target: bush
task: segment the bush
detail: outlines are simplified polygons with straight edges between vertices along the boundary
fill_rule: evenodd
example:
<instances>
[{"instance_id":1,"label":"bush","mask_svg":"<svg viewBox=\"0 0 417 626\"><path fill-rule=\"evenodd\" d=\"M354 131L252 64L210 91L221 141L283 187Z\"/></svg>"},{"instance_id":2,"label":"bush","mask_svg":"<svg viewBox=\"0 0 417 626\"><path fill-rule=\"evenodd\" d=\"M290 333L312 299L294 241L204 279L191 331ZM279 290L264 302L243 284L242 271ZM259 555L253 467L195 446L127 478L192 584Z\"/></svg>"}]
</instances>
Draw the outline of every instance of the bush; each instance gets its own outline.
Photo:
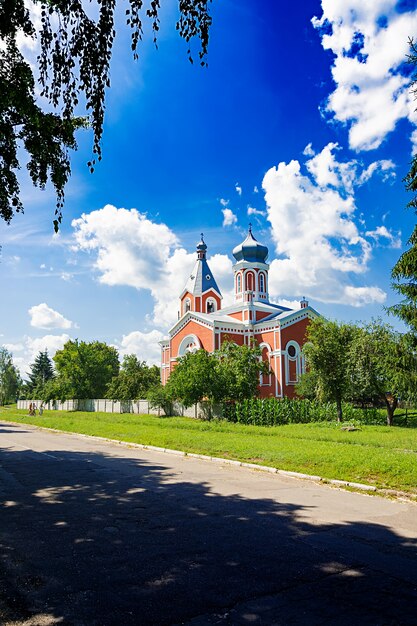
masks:
<instances>
[{"instance_id":1,"label":"bush","mask_svg":"<svg viewBox=\"0 0 417 626\"><path fill-rule=\"evenodd\" d=\"M173 400L172 395L169 388L160 384L151 388L147 393L147 399L149 403L152 408L161 408L167 417L173 414Z\"/></svg>"},{"instance_id":2,"label":"bush","mask_svg":"<svg viewBox=\"0 0 417 626\"><path fill-rule=\"evenodd\" d=\"M246 424L268 426L295 423L305 423L327 421L335 421L337 417L336 403L326 402L320 403L314 400L306 399L292 399L284 398L278 400L274 398L262 399L256 398L234 403L224 403L223 408L223 418L232 422ZM375 408L358 409L349 404L343 404L343 414L346 421L354 420L364 424L384 424L385 420Z\"/></svg>"}]
</instances>

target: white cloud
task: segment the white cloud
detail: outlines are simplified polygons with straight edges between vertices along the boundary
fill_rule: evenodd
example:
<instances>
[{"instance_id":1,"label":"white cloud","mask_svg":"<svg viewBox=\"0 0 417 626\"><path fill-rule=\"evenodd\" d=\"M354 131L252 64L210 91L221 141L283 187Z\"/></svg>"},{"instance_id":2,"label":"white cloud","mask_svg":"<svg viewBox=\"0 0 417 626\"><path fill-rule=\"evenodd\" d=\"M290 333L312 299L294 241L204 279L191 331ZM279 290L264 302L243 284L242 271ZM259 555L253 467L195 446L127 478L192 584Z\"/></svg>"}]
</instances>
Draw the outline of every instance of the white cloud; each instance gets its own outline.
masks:
<instances>
[{"instance_id":1,"label":"white cloud","mask_svg":"<svg viewBox=\"0 0 417 626\"><path fill-rule=\"evenodd\" d=\"M22 342L15 344L10 344L10 350L13 354L13 360L15 364L19 369L23 378L26 378L29 367L39 352L47 350L51 359L55 355L56 351L62 349L65 343L72 338L67 334L64 333L60 335L53 335L49 334L36 338L25 336Z\"/></svg>"},{"instance_id":2,"label":"white cloud","mask_svg":"<svg viewBox=\"0 0 417 626\"><path fill-rule=\"evenodd\" d=\"M255 193L259 193L258 185L257 187L255 184L253 191Z\"/></svg>"},{"instance_id":3,"label":"white cloud","mask_svg":"<svg viewBox=\"0 0 417 626\"><path fill-rule=\"evenodd\" d=\"M33 306L28 310L30 317L30 324L32 327L49 330L50 329L68 329L74 326L73 322L65 318L63 315L49 307L46 303L41 303L41 304Z\"/></svg>"},{"instance_id":4,"label":"white cloud","mask_svg":"<svg viewBox=\"0 0 417 626\"><path fill-rule=\"evenodd\" d=\"M366 232L366 236L378 241L382 238L383 239L388 239L390 248L400 249L402 244L401 241L401 231L395 234L391 231L387 229L384 225L381 225L372 230Z\"/></svg>"},{"instance_id":5,"label":"white cloud","mask_svg":"<svg viewBox=\"0 0 417 626\"><path fill-rule=\"evenodd\" d=\"M239 196L243 195L242 194L242 188L239 184L238 181L235 185L235 189Z\"/></svg>"},{"instance_id":6,"label":"white cloud","mask_svg":"<svg viewBox=\"0 0 417 626\"><path fill-rule=\"evenodd\" d=\"M222 198L220 199L220 203L223 207L227 207L229 204L229 200L227 199Z\"/></svg>"},{"instance_id":7,"label":"white cloud","mask_svg":"<svg viewBox=\"0 0 417 626\"><path fill-rule=\"evenodd\" d=\"M67 282L69 282L72 280L73 276L74 275L68 272L62 272L60 276L61 279Z\"/></svg>"},{"instance_id":8,"label":"white cloud","mask_svg":"<svg viewBox=\"0 0 417 626\"><path fill-rule=\"evenodd\" d=\"M46 266L43 262L40 266L40 269L46 269Z\"/></svg>"},{"instance_id":9,"label":"white cloud","mask_svg":"<svg viewBox=\"0 0 417 626\"><path fill-rule=\"evenodd\" d=\"M344 297L341 301L352 306L359 307L369 304L377 303L380 304L384 303L386 299L386 293L378 287L373 286L369 287L356 287L348 285L344 289Z\"/></svg>"},{"instance_id":10,"label":"white cloud","mask_svg":"<svg viewBox=\"0 0 417 626\"><path fill-rule=\"evenodd\" d=\"M271 298L271 301L274 303L287 308L296 310L300 309L300 300L290 300L283 298Z\"/></svg>"},{"instance_id":11,"label":"white cloud","mask_svg":"<svg viewBox=\"0 0 417 626\"><path fill-rule=\"evenodd\" d=\"M153 330L147 333L139 331L135 331L123 336L119 344L116 345L121 357L128 354L135 354L138 358L140 360L146 361L148 365L157 364L159 365L161 361L161 351L158 342L162 340L164 337L163 333L157 330Z\"/></svg>"},{"instance_id":12,"label":"white cloud","mask_svg":"<svg viewBox=\"0 0 417 626\"><path fill-rule=\"evenodd\" d=\"M238 220L237 221L237 216L233 213L231 209L225 208L226 209L222 209L223 217L223 227L232 226L236 224Z\"/></svg>"},{"instance_id":13,"label":"white cloud","mask_svg":"<svg viewBox=\"0 0 417 626\"><path fill-rule=\"evenodd\" d=\"M391 182L396 179L396 174L395 170L396 166L392 160L380 160L370 164L362 173L359 179L358 183L363 184L367 182L375 173L379 173L384 183L385 182Z\"/></svg>"},{"instance_id":14,"label":"white cloud","mask_svg":"<svg viewBox=\"0 0 417 626\"><path fill-rule=\"evenodd\" d=\"M303 155L308 156L314 156L315 153L312 147L312 143L310 142L304 149L303 151Z\"/></svg>"},{"instance_id":15,"label":"white cloud","mask_svg":"<svg viewBox=\"0 0 417 626\"><path fill-rule=\"evenodd\" d=\"M20 352L20 351L24 350L25 347L23 343L19 342L21 343L7 343L3 344L4 348L13 354L16 352Z\"/></svg>"},{"instance_id":16,"label":"white cloud","mask_svg":"<svg viewBox=\"0 0 417 626\"><path fill-rule=\"evenodd\" d=\"M234 300L234 293L232 261L226 254L214 254L209 260L209 264L218 285L223 297L222 303L222 307L226 307L233 304Z\"/></svg>"},{"instance_id":17,"label":"white cloud","mask_svg":"<svg viewBox=\"0 0 417 626\"><path fill-rule=\"evenodd\" d=\"M397 0L374 0L367 2L360 0L322 0L322 16L313 18L312 23L320 31L323 49L332 51L335 57L332 67L332 76L337 88L330 94L325 109L338 121L349 126L349 143L351 148L357 150L369 150L377 148L388 134L393 130L400 119L406 118L416 124L415 103L409 92L410 78L402 75L401 68L408 52L408 38L417 32L417 10L397 12ZM414 130L413 137L417 141L417 134Z\"/></svg>"},{"instance_id":18,"label":"white cloud","mask_svg":"<svg viewBox=\"0 0 417 626\"><path fill-rule=\"evenodd\" d=\"M148 320L156 326L166 329L176 321L179 307L179 297L194 266L196 259L196 253L189 253L179 246L178 237L164 224L157 224L136 210L119 209L107 204L103 209L93 211L72 222L75 232L75 244L72 249L88 252L94 255L94 266L98 273L98 280L108 285L123 285L141 289L149 290L154 300L154 307L152 315ZM222 262L231 264L226 255L217 255L208 260L222 292L222 273L217 274L215 267L221 267Z\"/></svg>"},{"instance_id":19,"label":"white cloud","mask_svg":"<svg viewBox=\"0 0 417 626\"><path fill-rule=\"evenodd\" d=\"M268 171L263 180L267 210L276 251L282 258L272 260L270 267L270 294L276 297L292 293L296 290L323 302L365 303L365 291L368 297L380 303L382 291L376 287L362 287L355 291L349 285L349 277L351 273L359 275L367 271L372 249L371 243L361 234L356 223L354 187L360 177L360 167L357 161L337 162L334 152L337 148L337 144L329 144L318 154L306 160L306 174L302 173L300 162L294 160L287 164L283 162Z\"/></svg>"},{"instance_id":20,"label":"white cloud","mask_svg":"<svg viewBox=\"0 0 417 626\"><path fill-rule=\"evenodd\" d=\"M258 209L248 206L247 209L247 214L248 216L253 215L257 215L265 217L266 214L265 211L258 210Z\"/></svg>"}]
</instances>

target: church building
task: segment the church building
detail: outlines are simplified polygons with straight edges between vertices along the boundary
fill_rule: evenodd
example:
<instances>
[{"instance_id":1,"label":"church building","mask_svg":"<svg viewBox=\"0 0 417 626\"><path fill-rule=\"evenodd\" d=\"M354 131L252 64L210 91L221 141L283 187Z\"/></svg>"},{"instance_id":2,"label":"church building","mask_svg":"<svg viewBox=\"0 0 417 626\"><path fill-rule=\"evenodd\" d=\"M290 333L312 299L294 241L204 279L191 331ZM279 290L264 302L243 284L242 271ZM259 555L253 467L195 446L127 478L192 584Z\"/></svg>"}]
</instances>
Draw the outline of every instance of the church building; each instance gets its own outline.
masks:
<instances>
[{"instance_id":1,"label":"church building","mask_svg":"<svg viewBox=\"0 0 417 626\"><path fill-rule=\"evenodd\" d=\"M209 352L218 349L224 340L230 340L239 345L257 343L262 351L262 358L270 364L270 374L261 376L259 393L260 397L295 397L294 387L304 369L304 361L301 351L309 321L319 316L303 297L297 310L270 303L268 292L268 248L257 241L250 226L246 239L232 250L235 261L233 268L234 276L234 305L222 309L222 295L206 260L207 248L202 235L197 247L197 257L195 265L180 296L180 308L178 320L169 331L169 339L160 342L162 353L161 380L165 385L174 368L177 360L188 352L203 348Z\"/></svg>"}]
</instances>

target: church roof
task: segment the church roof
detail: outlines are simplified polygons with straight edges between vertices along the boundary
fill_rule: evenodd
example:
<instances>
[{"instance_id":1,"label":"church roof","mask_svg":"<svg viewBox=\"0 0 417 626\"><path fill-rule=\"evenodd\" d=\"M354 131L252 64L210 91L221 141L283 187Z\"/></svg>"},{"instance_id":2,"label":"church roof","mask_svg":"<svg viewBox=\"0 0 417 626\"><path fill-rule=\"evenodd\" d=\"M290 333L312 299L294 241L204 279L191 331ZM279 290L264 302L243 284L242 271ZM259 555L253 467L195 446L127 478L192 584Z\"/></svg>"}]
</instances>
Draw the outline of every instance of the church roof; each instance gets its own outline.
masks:
<instances>
[{"instance_id":1,"label":"church roof","mask_svg":"<svg viewBox=\"0 0 417 626\"><path fill-rule=\"evenodd\" d=\"M247 237L244 241L233 249L233 255L238 262L241 261L256 262L265 263L268 256L268 248L256 240L252 233L252 228L250 224Z\"/></svg>"},{"instance_id":2,"label":"church roof","mask_svg":"<svg viewBox=\"0 0 417 626\"><path fill-rule=\"evenodd\" d=\"M203 239L203 235L201 235L201 240L196 246L198 257L192 272L189 277L182 293L188 292L198 297L210 289L215 290L221 297L221 293L206 259L206 254L207 246Z\"/></svg>"},{"instance_id":3,"label":"church roof","mask_svg":"<svg viewBox=\"0 0 417 626\"><path fill-rule=\"evenodd\" d=\"M185 287L183 293L187 291L194 295L201 295L209 289L214 289L220 296L221 293L212 273L206 260L207 259L198 259L188 279Z\"/></svg>"}]
</instances>

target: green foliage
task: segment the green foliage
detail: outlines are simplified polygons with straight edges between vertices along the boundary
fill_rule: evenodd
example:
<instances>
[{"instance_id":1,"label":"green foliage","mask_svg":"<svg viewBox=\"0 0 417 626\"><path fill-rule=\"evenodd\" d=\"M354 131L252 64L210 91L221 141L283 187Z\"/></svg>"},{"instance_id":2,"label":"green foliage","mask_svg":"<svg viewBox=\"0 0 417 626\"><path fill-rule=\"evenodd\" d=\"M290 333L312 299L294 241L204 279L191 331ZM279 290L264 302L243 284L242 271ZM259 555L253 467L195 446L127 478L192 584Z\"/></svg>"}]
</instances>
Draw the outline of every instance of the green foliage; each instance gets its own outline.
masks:
<instances>
[{"instance_id":1,"label":"green foliage","mask_svg":"<svg viewBox=\"0 0 417 626\"><path fill-rule=\"evenodd\" d=\"M167 384L169 391L172 396L186 407L188 407L205 399L211 403L221 400L222 394L222 385L217 372L217 361L214 356L202 349L192 353L188 353L180 359L174 370L171 374Z\"/></svg>"},{"instance_id":2,"label":"green foliage","mask_svg":"<svg viewBox=\"0 0 417 626\"><path fill-rule=\"evenodd\" d=\"M353 325L339 323L321 318L317 318L310 323L307 330L307 342L303 350L306 357L307 366L310 371L310 379L314 377L316 389L316 396L321 400L329 400L336 403L338 411L338 421L342 420L342 402L349 397L350 381L348 368L349 362L349 348L356 329ZM303 380L302 384L306 384Z\"/></svg>"},{"instance_id":3,"label":"green foliage","mask_svg":"<svg viewBox=\"0 0 417 626\"><path fill-rule=\"evenodd\" d=\"M228 341L224 341L220 349L216 351L214 355L217 360L216 371L222 387L221 399L226 400L235 400L240 401L246 398L251 398L258 395L259 378L261 373L266 375L270 373L270 369L268 363L261 361L261 352L260 347L254 344L250 346L246 345L239 346L232 342Z\"/></svg>"},{"instance_id":4,"label":"green foliage","mask_svg":"<svg viewBox=\"0 0 417 626\"><path fill-rule=\"evenodd\" d=\"M158 385L160 378L160 372L157 366L148 366L145 361L139 361L135 354L124 356L120 371L117 376L113 378L108 386L106 397L116 400L125 401L134 400L146 397L148 390L153 386Z\"/></svg>"},{"instance_id":5,"label":"green foliage","mask_svg":"<svg viewBox=\"0 0 417 626\"><path fill-rule=\"evenodd\" d=\"M408 242L411 247L404 252L394 267L391 274L393 280L392 287L404 298L401 302L390 307L388 310L408 325L414 336L417 337L417 226L413 232Z\"/></svg>"},{"instance_id":6,"label":"green foliage","mask_svg":"<svg viewBox=\"0 0 417 626\"><path fill-rule=\"evenodd\" d=\"M167 384L173 397L187 407L204 400L208 418L214 403L226 400L241 400L257 395L260 373L269 373L269 367L267 363L261 361L261 352L258 346L239 346L229 341L225 341L219 350L211 354L202 349L194 353L189 353L182 357L172 373Z\"/></svg>"},{"instance_id":7,"label":"green foliage","mask_svg":"<svg viewBox=\"0 0 417 626\"><path fill-rule=\"evenodd\" d=\"M410 341L410 337L394 331L392 327L377 320L356 329L349 350L349 365L348 369L352 387L352 394L355 398L370 399L374 401L384 401L387 409L387 424L392 425L395 411L400 397L404 400L415 399L417 388L417 357Z\"/></svg>"},{"instance_id":8,"label":"green foliage","mask_svg":"<svg viewBox=\"0 0 417 626\"><path fill-rule=\"evenodd\" d=\"M295 389L298 397L304 398L312 400L316 400L320 394L320 389L319 378L316 371L308 370L302 374L299 381L296 385Z\"/></svg>"},{"instance_id":9,"label":"green foliage","mask_svg":"<svg viewBox=\"0 0 417 626\"><path fill-rule=\"evenodd\" d=\"M54 359L57 375L56 379L47 383L43 395L42 400L56 399L63 400L72 398L80 399L105 397L106 391L109 384L119 371L119 362L117 350L113 347L101 342L95 341L89 343L76 340L69 340L62 349L56 352Z\"/></svg>"},{"instance_id":10,"label":"green foliage","mask_svg":"<svg viewBox=\"0 0 417 626\"><path fill-rule=\"evenodd\" d=\"M40 397L43 392L43 389L46 383L54 378L54 372L52 362L48 354L46 348L44 352L40 351L33 362L30 366L30 371L28 374L29 379L26 383L26 388L25 393L33 398Z\"/></svg>"},{"instance_id":11,"label":"green foliage","mask_svg":"<svg viewBox=\"0 0 417 626\"><path fill-rule=\"evenodd\" d=\"M21 381L19 372L13 364L12 355L6 348L0 346L0 406L10 403L15 401Z\"/></svg>"},{"instance_id":12,"label":"green foliage","mask_svg":"<svg viewBox=\"0 0 417 626\"><path fill-rule=\"evenodd\" d=\"M149 403L152 408L157 408L162 409L166 416L172 415L173 411L173 393L170 385L165 385L159 384L150 388L147 394L147 399Z\"/></svg>"},{"instance_id":13,"label":"green foliage","mask_svg":"<svg viewBox=\"0 0 417 626\"><path fill-rule=\"evenodd\" d=\"M272 426L296 423L331 422L337 420L338 410L336 403L330 402L320 402L308 399L293 399L285 398L281 399L271 398L263 399L253 398L234 403L224 403L223 408L223 415L226 420L242 424L262 426ZM373 408L367 409L357 409L345 402L342 407L345 419L350 421L354 420L366 424L374 424L381 423L377 409Z\"/></svg>"},{"instance_id":14,"label":"green foliage","mask_svg":"<svg viewBox=\"0 0 417 626\"><path fill-rule=\"evenodd\" d=\"M104 119L106 89L110 87L109 71L113 45L116 34L114 22L116 0L97 0L86 5L80 0L35 0L41 7L41 25L39 34L23 0L4 0L0 5L0 177L0 216L9 223L15 212L23 211L16 171L20 168L17 146L23 144L29 159L27 167L33 183L43 188L49 178L55 187L57 198L54 227L57 231L62 218L64 188L70 174L69 149L76 149L74 130L87 124L86 118L74 118L74 111L83 101L93 133L93 159L87 164L93 173L96 160L101 160L101 143ZM211 20L208 7L211 0L179 0L179 17L176 27L179 34L188 44L188 56L192 63L191 42L196 37L200 42L199 58L201 65L205 66ZM131 47L134 58L138 58L137 48L143 34L143 19L150 19L155 43L159 27L160 0L152 0L147 8L142 0L127 0L126 21L131 31ZM40 51L38 62L39 80L42 94L57 113L45 112L36 104L34 70L20 53L17 43L22 36L39 39Z\"/></svg>"}]
</instances>

